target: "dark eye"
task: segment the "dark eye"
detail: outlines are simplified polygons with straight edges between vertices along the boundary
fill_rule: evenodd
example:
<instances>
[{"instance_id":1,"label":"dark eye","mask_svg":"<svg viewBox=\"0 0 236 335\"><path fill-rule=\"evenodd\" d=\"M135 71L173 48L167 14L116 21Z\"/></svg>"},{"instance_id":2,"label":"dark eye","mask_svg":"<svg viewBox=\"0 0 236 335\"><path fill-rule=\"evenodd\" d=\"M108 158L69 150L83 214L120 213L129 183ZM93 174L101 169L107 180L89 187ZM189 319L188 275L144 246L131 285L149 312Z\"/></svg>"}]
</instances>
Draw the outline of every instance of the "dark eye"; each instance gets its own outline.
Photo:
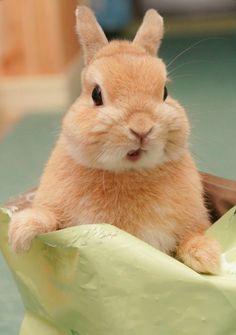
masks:
<instances>
[{"instance_id":1,"label":"dark eye","mask_svg":"<svg viewBox=\"0 0 236 335\"><path fill-rule=\"evenodd\" d=\"M92 93L92 98L96 106L100 106L103 105L102 95L100 87L97 85L96 85L93 90Z\"/></svg>"},{"instance_id":2,"label":"dark eye","mask_svg":"<svg viewBox=\"0 0 236 335\"><path fill-rule=\"evenodd\" d=\"M166 85L164 88L163 100L165 101L168 95L168 91Z\"/></svg>"}]
</instances>

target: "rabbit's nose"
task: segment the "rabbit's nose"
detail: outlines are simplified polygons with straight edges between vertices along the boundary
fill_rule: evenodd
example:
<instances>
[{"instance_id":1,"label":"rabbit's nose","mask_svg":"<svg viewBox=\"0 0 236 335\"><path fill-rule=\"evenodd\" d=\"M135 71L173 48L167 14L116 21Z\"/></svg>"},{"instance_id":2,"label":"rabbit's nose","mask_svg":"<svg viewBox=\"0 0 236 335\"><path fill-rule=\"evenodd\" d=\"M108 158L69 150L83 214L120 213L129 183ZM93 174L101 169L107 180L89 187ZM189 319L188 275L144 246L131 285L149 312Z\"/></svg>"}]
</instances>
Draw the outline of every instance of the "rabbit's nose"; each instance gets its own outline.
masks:
<instances>
[{"instance_id":1,"label":"rabbit's nose","mask_svg":"<svg viewBox=\"0 0 236 335\"><path fill-rule=\"evenodd\" d=\"M153 129L153 127L152 127L147 130L142 131L131 129L133 128L129 128L132 134L133 133L138 139L142 140L150 134Z\"/></svg>"}]
</instances>

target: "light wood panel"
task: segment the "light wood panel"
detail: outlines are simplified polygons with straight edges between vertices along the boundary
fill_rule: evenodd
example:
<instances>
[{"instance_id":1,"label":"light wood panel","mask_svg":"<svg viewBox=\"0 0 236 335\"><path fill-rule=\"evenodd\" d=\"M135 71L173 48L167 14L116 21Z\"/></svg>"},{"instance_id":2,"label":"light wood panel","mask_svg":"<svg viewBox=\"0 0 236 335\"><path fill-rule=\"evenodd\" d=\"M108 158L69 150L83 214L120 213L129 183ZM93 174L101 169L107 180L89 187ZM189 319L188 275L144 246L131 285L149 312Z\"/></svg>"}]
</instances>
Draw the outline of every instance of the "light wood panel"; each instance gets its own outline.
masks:
<instances>
[{"instance_id":1,"label":"light wood panel","mask_svg":"<svg viewBox=\"0 0 236 335\"><path fill-rule=\"evenodd\" d=\"M74 14L77 3L75 0L5 0L0 2L0 75L8 76L53 74L62 72L70 61L79 51L79 46L75 32L75 18Z\"/></svg>"}]
</instances>

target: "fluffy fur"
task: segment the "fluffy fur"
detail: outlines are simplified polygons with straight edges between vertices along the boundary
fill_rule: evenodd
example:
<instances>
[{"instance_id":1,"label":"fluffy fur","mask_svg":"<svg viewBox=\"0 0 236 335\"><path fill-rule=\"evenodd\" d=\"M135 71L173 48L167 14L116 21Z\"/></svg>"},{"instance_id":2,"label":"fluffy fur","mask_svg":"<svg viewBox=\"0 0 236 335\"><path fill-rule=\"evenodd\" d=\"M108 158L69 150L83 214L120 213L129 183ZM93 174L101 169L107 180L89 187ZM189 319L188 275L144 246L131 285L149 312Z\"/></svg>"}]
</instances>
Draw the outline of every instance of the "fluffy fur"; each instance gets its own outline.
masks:
<instances>
[{"instance_id":1,"label":"fluffy fur","mask_svg":"<svg viewBox=\"0 0 236 335\"><path fill-rule=\"evenodd\" d=\"M32 208L16 214L12 219L9 231L10 243L16 252L27 250L33 237L38 234L75 225L105 222L112 224L140 238L159 249L178 258L198 272L217 273L220 268L220 251L217 242L203 235L209 224L207 211L204 205L202 187L199 175L187 147L190 128L184 109L173 99L169 97L163 102L164 89L167 79L167 73L163 61L153 56L159 46L163 31L162 18L153 10L148 11L140 28L133 42L115 41L108 43L92 12L86 6L77 10L77 29L84 52L86 66L82 74L82 94L70 109L64 118L60 137L44 171ZM95 106L91 93L96 85L100 85L103 101L103 106ZM129 159L128 153L141 149L140 157L136 161Z\"/></svg>"}]
</instances>

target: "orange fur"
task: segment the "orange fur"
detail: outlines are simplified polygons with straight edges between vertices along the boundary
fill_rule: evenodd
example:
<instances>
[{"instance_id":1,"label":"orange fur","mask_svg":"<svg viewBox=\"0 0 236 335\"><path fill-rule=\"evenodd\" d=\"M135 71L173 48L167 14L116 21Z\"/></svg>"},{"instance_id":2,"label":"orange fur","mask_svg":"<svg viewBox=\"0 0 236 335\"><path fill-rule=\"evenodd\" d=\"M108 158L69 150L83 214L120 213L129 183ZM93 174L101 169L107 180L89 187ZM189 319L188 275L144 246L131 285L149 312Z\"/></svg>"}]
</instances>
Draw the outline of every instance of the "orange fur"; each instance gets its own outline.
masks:
<instances>
[{"instance_id":1,"label":"orange fur","mask_svg":"<svg viewBox=\"0 0 236 335\"><path fill-rule=\"evenodd\" d=\"M162 21L155 11L147 14L134 42L120 41L105 43L103 35L99 36L101 32L96 23L95 36L90 37L95 18L89 10L82 8L78 13L78 21L86 12L86 24L89 28L88 32L82 28L82 23L78 25L79 36L83 36L81 41L86 54L87 65L82 74L83 92L66 115L63 121L62 131L55 148L45 168L32 208L14 216L9 229L10 241L15 251L20 251L29 248L31 239L38 233L64 228L74 225L104 222L112 224L140 238L168 254L175 255L187 265L199 272L216 273L220 268L220 254L217 242L209 239L203 235L209 224L208 214L204 204L202 187L199 175L187 147L189 132L189 124L184 109L173 99L169 97L163 102L163 93L167 78L166 68L161 59L153 57L153 51L158 48L162 34ZM100 106L95 106L91 97L95 85L100 85L104 104ZM142 148L140 159L134 162L128 159L127 153ZM138 134L147 134L141 139L134 135L134 130ZM156 24L157 32L153 31L153 19ZM146 39L150 29L150 39Z\"/></svg>"}]
</instances>

